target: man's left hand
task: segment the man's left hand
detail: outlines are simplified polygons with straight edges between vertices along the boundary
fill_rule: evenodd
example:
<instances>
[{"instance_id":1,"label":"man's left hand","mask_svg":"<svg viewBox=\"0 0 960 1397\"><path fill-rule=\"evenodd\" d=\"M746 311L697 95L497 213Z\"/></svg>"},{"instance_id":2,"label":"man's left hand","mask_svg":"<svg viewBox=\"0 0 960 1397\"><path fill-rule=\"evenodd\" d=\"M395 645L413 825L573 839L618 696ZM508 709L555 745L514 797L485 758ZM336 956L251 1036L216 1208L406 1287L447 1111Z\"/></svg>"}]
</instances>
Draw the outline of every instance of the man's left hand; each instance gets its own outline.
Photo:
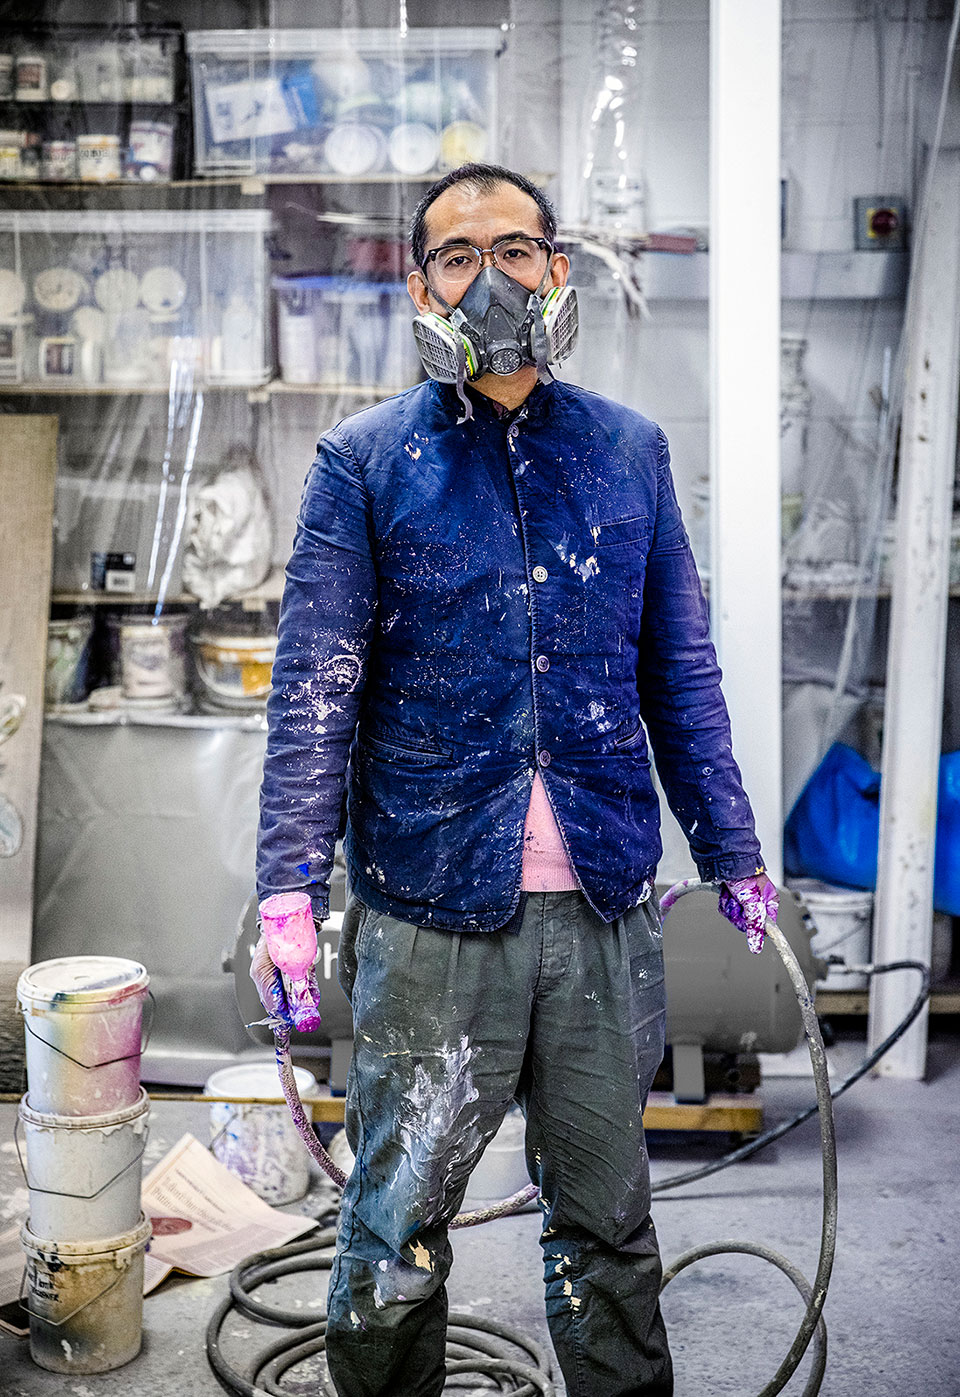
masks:
<instances>
[{"instance_id":1,"label":"man's left hand","mask_svg":"<svg viewBox=\"0 0 960 1397\"><path fill-rule=\"evenodd\" d=\"M722 882L718 906L721 914L746 935L749 951L759 953L762 949L767 919L776 921L779 905L777 888L768 878L764 872L750 877Z\"/></svg>"}]
</instances>

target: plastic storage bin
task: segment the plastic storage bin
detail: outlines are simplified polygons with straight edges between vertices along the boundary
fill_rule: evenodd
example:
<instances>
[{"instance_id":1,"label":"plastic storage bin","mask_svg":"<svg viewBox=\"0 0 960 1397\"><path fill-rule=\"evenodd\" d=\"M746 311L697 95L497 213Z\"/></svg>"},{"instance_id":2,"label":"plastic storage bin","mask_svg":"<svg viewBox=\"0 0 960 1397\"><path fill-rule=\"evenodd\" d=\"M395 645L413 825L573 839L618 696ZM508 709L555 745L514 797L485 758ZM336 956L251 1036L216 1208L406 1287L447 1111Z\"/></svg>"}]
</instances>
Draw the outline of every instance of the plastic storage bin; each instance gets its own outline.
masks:
<instances>
[{"instance_id":1,"label":"plastic storage bin","mask_svg":"<svg viewBox=\"0 0 960 1397\"><path fill-rule=\"evenodd\" d=\"M373 29L196 31L186 34L194 100L195 164L198 173L326 173L351 179L428 176L466 161L497 159L497 55L504 43L500 29L424 28L405 32Z\"/></svg>"},{"instance_id":2,"label":"plastic storage bin","mask_svg":"<svg viewBox=\"0 0 960 1397\"><path fill-rule=\"evenodd\" d=\"M266 328L266 274L265 237L271 223L268 210L97 211L0 211L0 382L43 385L62 384L109 385L128 389L190 383L256 385L265 382L271 371Z\"/></svg>"},{"instance_id":3,"label":"plastic storage bin","mask_svg":"<svg viewBox=\"0 0 960 1397\"><path fill-rule=\"evenodd\" d=\"M384 391L395 391L414 384L420 376L420 363L411 326L415 311L403 283L372 282L332 276L274 278L278 304L278 345L281 375L285 382L334 386L368 387Z\"/></svg>"}]
</instances>

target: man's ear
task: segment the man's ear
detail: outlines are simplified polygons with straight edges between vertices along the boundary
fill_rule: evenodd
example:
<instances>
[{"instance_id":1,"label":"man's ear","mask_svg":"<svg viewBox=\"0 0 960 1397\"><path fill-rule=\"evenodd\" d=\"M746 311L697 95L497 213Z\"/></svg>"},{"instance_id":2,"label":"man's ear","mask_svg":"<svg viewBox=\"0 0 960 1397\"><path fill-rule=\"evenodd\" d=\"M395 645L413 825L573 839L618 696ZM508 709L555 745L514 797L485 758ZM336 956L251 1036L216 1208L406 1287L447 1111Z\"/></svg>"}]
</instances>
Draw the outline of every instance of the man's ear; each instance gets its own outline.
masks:
<instances>
[{"instance_id":1,"label":"man's ear","mask_svg":"<svg viewBox=\"0 0 960 1397\"><path fill-rule=\"evenodd\" d=\"M570 270L570 264L568 256L561 252L556 252L553 256L548 283L549 287L562 287L566 285Z\"/></svg>"},{"instance_id":2,"label":"man's ear","mask_svg":"<svg viewBox=\"0 0 960 1397\"><path fill-rule=\"evenodd\" d=\"M418 314L422 315L427 313L431 310L429 292L423 272L419 269L409 272L406 283L408 292L417 310Z\"/></svg>"}]
</instances>

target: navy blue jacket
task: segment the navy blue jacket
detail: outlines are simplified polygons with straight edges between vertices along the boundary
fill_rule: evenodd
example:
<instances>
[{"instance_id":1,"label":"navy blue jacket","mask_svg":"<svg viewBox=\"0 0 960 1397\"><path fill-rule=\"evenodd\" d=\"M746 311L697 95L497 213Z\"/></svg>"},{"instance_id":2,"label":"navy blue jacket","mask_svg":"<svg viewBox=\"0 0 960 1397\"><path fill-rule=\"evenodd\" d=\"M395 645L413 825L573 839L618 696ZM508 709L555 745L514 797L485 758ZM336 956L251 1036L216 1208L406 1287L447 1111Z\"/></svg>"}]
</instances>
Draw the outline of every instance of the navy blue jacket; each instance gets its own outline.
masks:
<instances>
[{"instance_id":1,"label":"navy blue jacket","mask_svg":"<svg viewBox=\"0 0 960 1397\"><path fill-rule=\"evenodd\" d=\"M517 907L521 883L522 835L534 774L539 769L582 890L602 919L613 920L639 901L661 855L658 802L651 782L646 734L651 738L659 775L705 880L753 875L761 855L736 764L703 595L675 497L666 439L654 422L602 396L559 381L539 384L509 426L479 394L473 419L461 424L455 389L430 381L348 418L324 436L306 482L283 598L271 697L258 848L258 895L306 889L323 919L346 779L346 853L351 884L364 903L418 925L484 931L502 927Z\"/></svg>"}]
</instances>

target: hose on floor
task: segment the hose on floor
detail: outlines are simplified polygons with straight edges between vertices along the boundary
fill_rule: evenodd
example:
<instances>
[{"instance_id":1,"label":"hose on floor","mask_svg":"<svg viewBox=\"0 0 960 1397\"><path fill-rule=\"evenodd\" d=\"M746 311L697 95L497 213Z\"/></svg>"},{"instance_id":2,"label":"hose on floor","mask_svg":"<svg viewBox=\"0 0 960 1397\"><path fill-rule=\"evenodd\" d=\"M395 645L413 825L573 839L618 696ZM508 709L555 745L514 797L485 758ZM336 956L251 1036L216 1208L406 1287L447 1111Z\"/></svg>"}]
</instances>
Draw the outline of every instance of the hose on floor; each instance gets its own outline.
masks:
<instances>
[{"instance_id":1,"label":"hose on floor","mask_svg":"<svg viewBox=\"0 0 960 1397\"><path fill-rule=\"evenodd\" d=\"M239 1263L230 1276L230 1292L210 1318L205 1336L208 1360L225 1389L239 1397L289 1397L289 1390L281 1387L281 1379L289 1369L324 1352L326 1322L325 1311L305 1315L303 1309L286 1309L255 1298L252 1291L267 1281L298 1272L330 1270L336 1231L330 1226L308 1239L252 1255ZM556 1397L549 1356L539 1344L512 1326L453 1311L448 1316L446 1370L448 1377L494 1379L498 1390L512 1393L514 1397ZM232 1309L256 1321L297 1329L299 1334L279 1339L256 1354L245 1376L226 1359L220 1342L223 1326ZM338 1397L325 1372L321 1371L318 1391L325 1397Z\"/></svg>"}]
</instances>

